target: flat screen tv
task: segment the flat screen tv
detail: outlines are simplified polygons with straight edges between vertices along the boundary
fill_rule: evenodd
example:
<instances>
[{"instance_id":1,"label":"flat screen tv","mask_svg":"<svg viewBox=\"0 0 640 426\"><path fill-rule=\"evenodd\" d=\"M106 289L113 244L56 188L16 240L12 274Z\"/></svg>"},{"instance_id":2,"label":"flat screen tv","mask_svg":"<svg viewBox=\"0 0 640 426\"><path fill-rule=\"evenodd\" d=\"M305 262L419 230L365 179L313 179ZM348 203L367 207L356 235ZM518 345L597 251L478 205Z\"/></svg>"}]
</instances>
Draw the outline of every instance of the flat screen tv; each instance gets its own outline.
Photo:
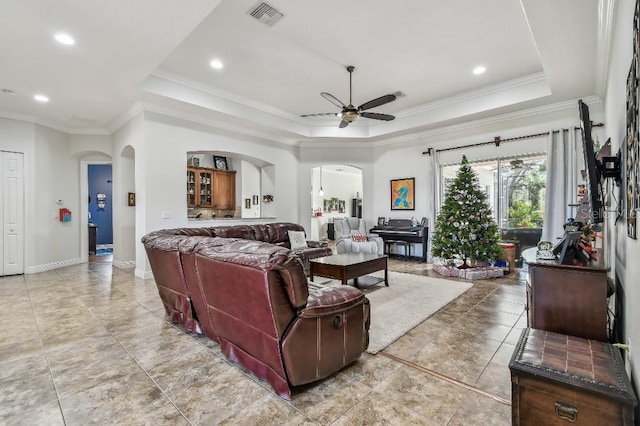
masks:
<instances>
[{"instance_id":1,"label":"flat screen tv","mask_svg":"<svg viewBox=\"0 0 640 426\"><path fill-rule=\"evenodd\" d=\"M603 204L601 198L600 184L601 182L601 169L595 151L591 135L591 123L589 115L589 107L580 100L578 100L582 139L587 186L585 196L589 205L588 220L592 223L602 223L604 219Z\"/></svg>"}]
</instances>

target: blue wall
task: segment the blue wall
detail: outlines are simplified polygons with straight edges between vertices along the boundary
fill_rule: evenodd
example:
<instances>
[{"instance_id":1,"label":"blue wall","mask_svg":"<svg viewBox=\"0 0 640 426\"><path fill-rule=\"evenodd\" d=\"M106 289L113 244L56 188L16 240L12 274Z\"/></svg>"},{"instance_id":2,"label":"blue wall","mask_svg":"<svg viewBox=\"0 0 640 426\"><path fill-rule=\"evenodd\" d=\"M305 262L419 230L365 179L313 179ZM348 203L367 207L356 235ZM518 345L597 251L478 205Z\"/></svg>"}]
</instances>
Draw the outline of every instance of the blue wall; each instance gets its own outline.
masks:
<instances>
[{"instance_id":1,"label":"blue wall","mask_svg":"<svg viewBox=\"0 0 640 426\"><path fill-rule=\"evenodd\" d=\"M112 196L112 165L88 165L89 212L91 215L89 222L98 225L97 234L97 244L113 244L113 233L112 210L113 197ZM99 208L97 204L97 194L100 192L106 194L106 204L104 208Z\"/></svg>"}]
</instances>

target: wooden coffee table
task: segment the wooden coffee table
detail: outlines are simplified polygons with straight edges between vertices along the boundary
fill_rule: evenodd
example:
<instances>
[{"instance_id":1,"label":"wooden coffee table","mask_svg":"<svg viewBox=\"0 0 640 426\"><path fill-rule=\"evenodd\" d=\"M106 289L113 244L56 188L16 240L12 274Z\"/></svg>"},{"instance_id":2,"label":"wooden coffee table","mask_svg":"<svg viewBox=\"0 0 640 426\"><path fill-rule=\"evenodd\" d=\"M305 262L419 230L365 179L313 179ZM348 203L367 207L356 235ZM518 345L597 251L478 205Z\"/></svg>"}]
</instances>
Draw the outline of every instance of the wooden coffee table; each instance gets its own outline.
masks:
<instances>
[{"instance_id":1,"label":"wooden coffee table","mask_svg":"<svg viewBox=\"0 0 640 426\"><path fill-rule=\"evenodd\" d=\"M310 260L310 280L313 280L315 275L339 280L346 286L349 279L353 279L355 288L359 286L358 277L371 278L365 283L368 285L373 285L384 281L385 286L389 286L388 281L388 271L387 262L388 256L384 255L359 253L346 253L323 257ZM384 270L384 279L363 276L380 270Z\"/></svg>"}]
</instances>

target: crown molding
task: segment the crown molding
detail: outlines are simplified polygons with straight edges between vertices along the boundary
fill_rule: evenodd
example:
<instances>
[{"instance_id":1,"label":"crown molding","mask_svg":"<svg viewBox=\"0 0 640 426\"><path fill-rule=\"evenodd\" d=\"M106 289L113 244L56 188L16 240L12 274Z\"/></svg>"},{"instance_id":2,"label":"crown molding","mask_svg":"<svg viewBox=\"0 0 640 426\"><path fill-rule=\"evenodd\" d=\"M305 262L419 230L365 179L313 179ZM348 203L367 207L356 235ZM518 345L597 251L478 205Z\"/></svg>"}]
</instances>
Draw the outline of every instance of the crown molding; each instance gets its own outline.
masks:
<instances>
[{"instance_id":1,"label":"crown molding","mask_svg":"<svg viewBox=\"0 0 640 426\"><path fill-rule=\"evenodd\" d=\"M421 114L435 110L438 110L458 104L465 103L484 97L502 93L527 86L543 83L549 86L544 72L540 72L509 81L456 95L403 111L396 114L396 118L407 118L416 115Z\"/></svg>"},{"instance_id":2,"label":"crown molding","mask_svg":"<svg viewBox=\"0 0 640 426\"><path fill-rule=\"evenodd\" d=\"M596 93L599 97L604 98L606 93L607 85L606 85L609 69L609 61L613 39L613 28L615 16L616 0L599 0L598 5L597 41L596 64Z\"/></svg>"},{"instance_id":3,"label":"crown molding","mask_svg":"<svg viewBox=\"0 0 640 426\"><path fill-rule=\"evenodd\" d=\"M43 120L37 117L6 111L0 111L0 117L39 125L45 127L70 135L86 134L89 135L110 135L111 133L108 129L102 128L71 128L65 127L53 122Z\"/></svg>"},{"instance_id":4,"label":"crown molding","mask_svg":"<svg viewBox=\"0 0 640 426\"><path fill-rule=\"evenodd\" d=\"M22 121L47 127L57 131L65 133L69 133L69 129L61 126L55 123L42 120L37 117L32 116L8 111L0 111L0 117L20 121Z\"/></svg>"},{"instance_id":5,"label":"crown molding","mask_svg":"<svg viewBox=\"0 0 640 426\"><path fill-rule=\"evenodd\" d=\"M133 104L119 116L114 119L108 126L109 130L112 134L114 133L140 113L143 112L143 107L141 102L136 102Z\"/></svg>"},{"instance_id":6,"label":"crown molding","mask_svg":"<svg viewBox=\"0 0 640 426\"><path fill-rule=\"evenodd\" d=\"M575 99L513 112L443 127L399 137L387 139L375 142L373 146L380 147L398 144L404 144L418 142L422 142L427 139L439 136L449 135L461 132L529 118L552 114L576 109L577 99ZM590 106L593 106L604 103L602 99L596 96L592 96L581 99ZM578 120L578 116L576 112L576 120Z\"/></svg>"},{"instance_id":7,"label":"crown molding","mask_svg":"<svg viewBox=\"0 0 640 426\"><path fill-rule=\"evenodd\" d=\"M269 114L277 116L288 120L292 120L300 124L307 123L301 117L291 114L285 111L240 95L207 85L197 81L189 79L169 71L161 69L156 69L149 75L169 82L195 90L229 101Z\"/></svg>"},{"instance_id":8,"label":"crown molding","mask_svg":"<svg viewBox=\"0 0 640 426\"><path fill-rule=\"evenodd\" d=\"M66 133L74 135L110 135L113 133L107 128L72 128Z\"/></svg>"},{"instance_id":9,"label":"crown molding","mask_svg":"<svg viewBox=\"0 0 640 426\"><path fill-rule=\"evenodd\" d=\"M241 137L246 137L255 138L256 141L262 143L279 144L291 146L297 145L299 138L281 138L255 130L246 126L237 126L221 120L200 116L186 112L177 111L169 107L165 107L150 103L144 103L140 105L140 111L150 112L156 114L212 128L212 129L226 131Z\"/></svg>"},{"instance_id":10,"label":"crown molding","mask_svg":"<svg viewBox=\"0 0 640 426\"><path fill-rule=\"evenodd\" d=\"M437 123L439 117L432 117L445 111L453 117L460 113L454 110L461 105L467 106L485 98L489 99L488 103L493 103L506 93L520 92L525 97L521 100L550 95L547 79L542 71L506 82L468 92L397 113L396 123L358 122L337 134L335 123L320 119L304 119L268 105L188 79L165 70L155 70L143 84L142 90L177 101L203 108L210 108L215 105L214 111L239 117L238 106L248 108L246 117L257 113L255 124L260 125L272 126L274 130L292 133L304 144L308 138L325 140L337 138L341 140L359 139L369 144L375 138L382 138L386 134L398 131L412 131L408 128L397 128L400 122L414 124L419 117L426 120L425 125ZM268 131L259 132L255 136L274 139ZM231 128L228 130L246 133L246 129ZM196 100L199 94L210 99ZM276 121L265 120L272 116ZM430 115L434 122L428 123ZM216 125L225 125L218 121Z\"/></svg>"}]
</instances>

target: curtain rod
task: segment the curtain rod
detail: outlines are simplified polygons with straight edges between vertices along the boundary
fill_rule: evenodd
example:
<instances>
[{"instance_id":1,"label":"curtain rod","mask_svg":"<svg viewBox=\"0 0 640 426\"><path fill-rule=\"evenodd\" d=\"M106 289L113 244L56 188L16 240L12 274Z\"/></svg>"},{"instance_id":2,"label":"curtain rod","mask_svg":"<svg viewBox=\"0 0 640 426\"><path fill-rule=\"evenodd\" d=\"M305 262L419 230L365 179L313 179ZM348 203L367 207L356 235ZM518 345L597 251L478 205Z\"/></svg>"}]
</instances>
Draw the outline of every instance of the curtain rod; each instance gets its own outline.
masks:
<instances>
[{"instance_id":1,"label":"curtain rod","mask_svg":"<svg viewBox=\"0 0 640 426\"><path fill-rule=\"evenodd\" d=\"M541 133L531 134L527 135L514 137L503 139L499 136L494 137L493 141L481 142L448 148L438 149L435 150L436 153L467 148L493 144L498 148L502 142L507 142L516 141L538 137L548 135L550 132L543 132ZM428 148L421 153L424 155L431 155L434 149L432 148ZM602 127L605 125L602 123L592 124L592 127ZM567 131L571 129L560 129L551 131L553 133L557 133L561 131Z\"/></svg>"}]
</instances>

